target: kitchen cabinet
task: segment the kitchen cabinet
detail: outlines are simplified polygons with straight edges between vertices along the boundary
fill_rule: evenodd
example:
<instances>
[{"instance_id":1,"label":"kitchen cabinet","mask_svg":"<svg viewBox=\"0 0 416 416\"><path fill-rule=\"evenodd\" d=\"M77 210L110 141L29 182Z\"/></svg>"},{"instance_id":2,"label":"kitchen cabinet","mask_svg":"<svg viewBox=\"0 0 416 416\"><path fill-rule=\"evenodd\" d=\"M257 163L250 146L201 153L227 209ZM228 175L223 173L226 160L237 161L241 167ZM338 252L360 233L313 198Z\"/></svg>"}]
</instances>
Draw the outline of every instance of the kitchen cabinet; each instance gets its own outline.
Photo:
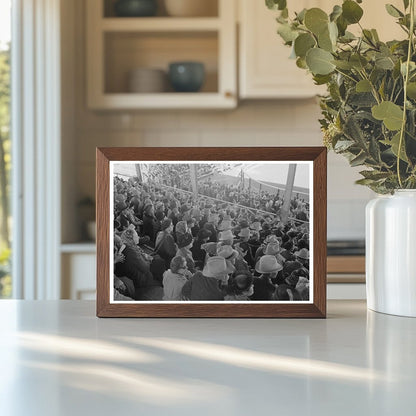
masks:
<instances>
[{"instance_id":1,"label":"kitchen cabinet","mask_svg":"<svg viewBox=\"0 0 416 416\"><path fill-rule=\"evenodd\" d=\"M106 0L88 0L86 4L87 10L86 28L87 32L87 101L89 109L132 109L189 108L210 109L234 108L237 103L236 5L234 0L206 0L217 3L217 16L197 17L171 17L163 14L153 17L115 17ZM152 93L132 93L128 91L127 82L129 71L141 68L157 69L167 71L170 63L177 61L198 61L204 63L206 74L205 81L201 91L193 93L177 93L167 87L166 92Z\"/></svg>"},{"instance_id":2,"label":"kitchen cabinet","mask_svg":"<svg viewBox=\"0 0 416 416\"><path fill-rule=\"evenodd\" d=\"M267 9L263 1L239 0L239 94L242 99L284 99L313 97L322 92L322 87L318 87L313 84L312 77L303 70L297 67L294 60L289 58L292 50L284 45L277 33L277 24L275 20L276 12ZM296 2L296 10L300 10L305 7L319 7L323 8L328 1L308 0L301 0Z\"/></svg>"}]
</instances>

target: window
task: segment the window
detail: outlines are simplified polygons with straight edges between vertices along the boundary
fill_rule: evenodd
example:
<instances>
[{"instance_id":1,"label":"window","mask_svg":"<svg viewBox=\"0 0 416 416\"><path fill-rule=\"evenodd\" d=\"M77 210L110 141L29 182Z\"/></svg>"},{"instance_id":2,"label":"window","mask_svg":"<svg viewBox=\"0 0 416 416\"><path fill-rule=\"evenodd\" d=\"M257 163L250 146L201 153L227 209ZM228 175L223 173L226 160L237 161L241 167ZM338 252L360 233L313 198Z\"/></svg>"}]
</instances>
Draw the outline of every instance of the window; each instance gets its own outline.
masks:
<instances>
[{"instance_id":1,"label":"window","mask_svg":"<svg viewBox=\"0 0 416 416\"><path fill-rule=\"evenodd\" d=\"M0 298L7 298L11 297L12 291L12 285L10 263L11 252L10 229L11 220L10 211L10 179L11 157L10 153L11 149L10 126L10 56L11 34L11 0L0 0Z\"/></svg>"}]
</instances>

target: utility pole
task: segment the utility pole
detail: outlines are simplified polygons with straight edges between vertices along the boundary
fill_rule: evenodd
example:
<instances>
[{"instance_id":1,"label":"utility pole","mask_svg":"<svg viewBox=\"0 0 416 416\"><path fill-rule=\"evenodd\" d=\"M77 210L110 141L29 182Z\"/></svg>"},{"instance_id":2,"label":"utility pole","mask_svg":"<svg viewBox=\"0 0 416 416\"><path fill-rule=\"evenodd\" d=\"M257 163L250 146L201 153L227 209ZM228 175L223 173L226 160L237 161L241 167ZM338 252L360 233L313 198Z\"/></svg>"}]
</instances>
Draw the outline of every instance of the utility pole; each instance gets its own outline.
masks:
<instances>
[{"instance_id":1,"label":"utility pole","mask_svg":"<svg viewBox=\"0 0 416 416\"><path fill-rule=\"evenodd\" d=\"M292 195L295 177L296 171L296 164L290 164L289 166L287 179L285 191L284 196L283 205L281 209L281 220L284 224L285 223L287 222L290 210L290 206Z\"/></svg>"},{"instance_id":2,"label":"utility pole","mask_svg":"<svg viewBox=\"0 0 416 416\"><path fill-rule=\"evenodd\" d=\"M195 164L189 164L190 172L190 176L192 188L192 189L195 199L198 195L197 174L197 170L196 169L197 165Z\"/></svg>"}]
</instances>

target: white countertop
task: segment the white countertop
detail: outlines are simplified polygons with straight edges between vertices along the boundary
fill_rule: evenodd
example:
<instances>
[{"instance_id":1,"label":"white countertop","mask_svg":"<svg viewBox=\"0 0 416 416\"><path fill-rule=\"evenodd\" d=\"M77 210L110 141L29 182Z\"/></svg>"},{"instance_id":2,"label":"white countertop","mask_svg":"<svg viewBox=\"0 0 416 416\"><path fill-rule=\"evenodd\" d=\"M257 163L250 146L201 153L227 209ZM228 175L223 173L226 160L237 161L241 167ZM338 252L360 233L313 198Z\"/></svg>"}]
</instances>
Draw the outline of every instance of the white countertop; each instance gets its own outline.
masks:
<instances>
[{"instance_id":1,"label":"white countertop","mask_svg":"<svg viewBox=\"0 0 416 416\"><path fill-rule=\"evenodd\" d=\"M99 319L95 317L95 303L84 301L0 301L0 415L8 416L123 415L261 415L265 414L290 415L416 415L416 319L395 317L367 311L363 301L329 301L327 320L203 319Z\"/></svg>"}]
</instances>

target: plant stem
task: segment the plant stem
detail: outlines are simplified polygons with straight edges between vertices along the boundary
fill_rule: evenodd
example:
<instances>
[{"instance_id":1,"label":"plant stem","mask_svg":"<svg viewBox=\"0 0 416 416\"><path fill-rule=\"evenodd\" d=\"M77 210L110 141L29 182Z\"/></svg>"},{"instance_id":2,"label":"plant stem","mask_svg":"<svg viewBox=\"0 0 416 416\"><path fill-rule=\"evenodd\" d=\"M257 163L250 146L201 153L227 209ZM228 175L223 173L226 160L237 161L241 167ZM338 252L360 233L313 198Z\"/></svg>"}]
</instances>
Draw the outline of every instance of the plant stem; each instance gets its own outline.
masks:
<instances>
[{"instance_id":1,"label":"plant stem","mask_svg":"<svg viewBox=\"0 0 416 416\"><path fill-rule=\"evenodd\" d=\"M400 136L398 149L397 160L397 172L399 184L400 188L404 188L403 187L400 170L400 160L401 152L403 144L406 125L407 96L407 85L409 77L409 71L412 53L413 46L414 28L414 0L410 0L409 7L410 5L410 27L409 34L408 51L406 63L406 70L404 78L404 92L403 111L402 124L400 132Z\"/></svg>"}]
</instances>

